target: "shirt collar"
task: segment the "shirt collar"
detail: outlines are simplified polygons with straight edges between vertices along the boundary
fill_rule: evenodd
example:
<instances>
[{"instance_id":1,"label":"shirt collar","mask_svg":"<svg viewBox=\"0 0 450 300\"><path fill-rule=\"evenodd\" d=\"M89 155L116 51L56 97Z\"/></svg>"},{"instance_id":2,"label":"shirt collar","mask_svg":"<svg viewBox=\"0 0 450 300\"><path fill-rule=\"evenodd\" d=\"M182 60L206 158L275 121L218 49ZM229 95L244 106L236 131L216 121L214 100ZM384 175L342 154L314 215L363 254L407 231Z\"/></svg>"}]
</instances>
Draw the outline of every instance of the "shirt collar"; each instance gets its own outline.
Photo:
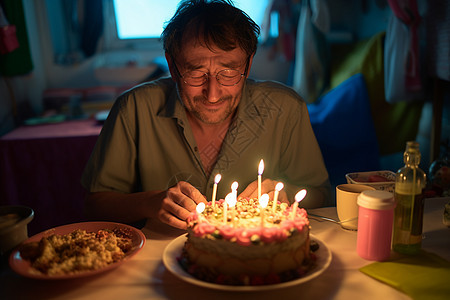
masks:
<instances>
[{"instance_id":1,"label":"shirt collar","mask_svg":"<svg viewBox=\"0 0 450 300\"><path fill-rule=\"evenodd\" d=\"M165 104L160 110L157 114L160 117L171 118L182 119L186 119L186 114L184 106L178 94L177 88L175 82L171 81L167 87L169 91Z\"/></svg>"}]
</instances>

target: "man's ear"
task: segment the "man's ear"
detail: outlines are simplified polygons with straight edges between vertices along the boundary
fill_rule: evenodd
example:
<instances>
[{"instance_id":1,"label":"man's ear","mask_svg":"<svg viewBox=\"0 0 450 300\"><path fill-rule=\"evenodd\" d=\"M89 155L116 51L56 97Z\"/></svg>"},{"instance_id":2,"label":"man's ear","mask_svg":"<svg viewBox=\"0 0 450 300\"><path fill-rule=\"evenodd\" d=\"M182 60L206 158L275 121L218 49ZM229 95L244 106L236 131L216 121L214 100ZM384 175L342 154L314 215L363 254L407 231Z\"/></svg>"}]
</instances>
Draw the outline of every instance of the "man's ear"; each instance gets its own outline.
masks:
<instances>
[{"instance_id":1,"label":"man's ear","mask_svg":"<svg viewBox=\"0 0 450 300\"><path fill-rule=\"evenodd\" d=\"M171 56L166 52L165 53L165 57L168 64L169 71L171 75L172 80L176 82L178 75L175 69L173 60Z\"/></svg>"},{"instance_id":2,"label":"man's ear","mask_svg":"<svg viewBox=\"0 0 450 300\"><path fill-rule=\"evenodd\" d=\"M249 76L249 75L251 68L254 55L253 53L249 58L248 62L248 66L246 72L246 78L250 77Z\"/></svg>"}]
</instances>

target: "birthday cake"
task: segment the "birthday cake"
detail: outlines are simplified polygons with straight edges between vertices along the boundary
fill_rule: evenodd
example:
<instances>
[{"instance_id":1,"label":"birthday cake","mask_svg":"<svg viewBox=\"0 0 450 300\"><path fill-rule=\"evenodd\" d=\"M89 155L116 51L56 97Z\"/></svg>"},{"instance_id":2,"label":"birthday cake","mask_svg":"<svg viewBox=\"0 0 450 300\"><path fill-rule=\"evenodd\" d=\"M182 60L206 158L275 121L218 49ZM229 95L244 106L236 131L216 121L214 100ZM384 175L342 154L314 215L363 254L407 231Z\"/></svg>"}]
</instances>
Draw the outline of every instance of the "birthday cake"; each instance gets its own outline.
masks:
<instances>
[{"instance_id":1,"label":"birthday cake","mask_svg":"<svg viewBox=\"0 0 450 300\"><path fill-rule=\"evenodd\" d=\"M299 278L304 274L314 265L315 257L310 248L309 221L305 210L294 205L270 201L264 209L256 199L241 198L231 207L222 199L213 204L209 202L201 213L193 212L187 220L188 229L187 240L183 248L179 261L182 267L194 277L209 282L231 285L259 285L274 284Z\"/></svg>"}]
</instances>

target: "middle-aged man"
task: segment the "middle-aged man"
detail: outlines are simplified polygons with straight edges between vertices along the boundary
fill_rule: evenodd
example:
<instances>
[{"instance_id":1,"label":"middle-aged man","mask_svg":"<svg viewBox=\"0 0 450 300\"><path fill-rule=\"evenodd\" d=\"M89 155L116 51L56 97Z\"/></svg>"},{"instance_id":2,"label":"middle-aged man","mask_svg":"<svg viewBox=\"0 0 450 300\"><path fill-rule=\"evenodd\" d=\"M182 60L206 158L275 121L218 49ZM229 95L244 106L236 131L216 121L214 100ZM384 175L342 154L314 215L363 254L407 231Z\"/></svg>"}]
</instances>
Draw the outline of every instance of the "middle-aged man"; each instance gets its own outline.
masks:
<instances>
[{"instance_id":1,"label":"middle-aged man","mask_svg":"<svg viewBox=\"0 0 450 300\"><path fill-rule=\"evenodd\" d=\"M130 223L145 219L155 219L177 228L186 229L185 220L198 203L210 200L216 174L221 174L222 179L218 185L217 198L224 198L231 190L231 182L239 182L240 196L253 197L257 195L257 182L259 162L264 161L262 192L272 196L277 181L284 182L284 187L279 196L279 201L292 202L296 191L305 188L308 192L307 196L299 205L305 207L318 207L326 204L329 196L329 180L320 150L311 126L306 104L292 89L275 82L259 82L247 78L257 48L259 28L247 15L226 0L193 0L182 2L163 31L162 39L171 77L142 84L124 93L118 98L110 112L82 178L82 184L87 190L86 209L91 218Z\"/></svg>"}]
</instances>

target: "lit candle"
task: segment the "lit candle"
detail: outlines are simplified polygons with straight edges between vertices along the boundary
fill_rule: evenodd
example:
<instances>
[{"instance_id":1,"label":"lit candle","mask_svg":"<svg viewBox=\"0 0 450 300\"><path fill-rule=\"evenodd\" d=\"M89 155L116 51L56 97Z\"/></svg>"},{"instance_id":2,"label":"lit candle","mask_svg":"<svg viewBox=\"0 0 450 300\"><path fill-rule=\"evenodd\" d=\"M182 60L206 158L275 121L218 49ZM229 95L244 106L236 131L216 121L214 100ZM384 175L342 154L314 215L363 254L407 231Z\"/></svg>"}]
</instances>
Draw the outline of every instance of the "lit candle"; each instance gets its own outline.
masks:
<instances>
[{"instance_id":1,"label":"lit candle","mask_svg":"<svg viewBox=\"0 0 450 300\"><path fill-rule=\"evenodd\" d=\"M215 177L214 181L212 197L212 205L213 211L215 208L215 203L217 191L217 186L221 179L221 175L219 174L218 173Z\"/></svg>"},{"instance_id":2,"label":"lit candle","mask_svg":"<svg viewBox=\"0 0 450 300\"><path fill-rule=\"evenodd\" d=\"M294 206L292 210L292 213L291 218L293 219L295 218L296 210L300 201L302 201L306 195L307 191L305 189L301 189L295 196L295 203L293 204Z\"/></svg>"},{"instance_id":3,"label":"lit candle","mask_svg":"<svg viewBox=\"0 0 450 300\"><path fill-rule=\"evenodd\" d=\"M203 220L202 216L202 212L205 210L205 206L206 207L204 202L200 202L196 207L197 215L198 213L198 218L199 222Z\"/></svg>"},{"instance_id":4,"label":"lit candle","mask_svg":"<svg viewBox=\"0 0 450 300\"><path fill-rule=\"evenodd\" d=\"M232 194L231 192L231 196L226 198L225 200L227 204L228 208L229 206L231 210L231 217L233 225L234 225L235 215L235 210L236 212L235 206L236 208L237 199L233 192Z\"/></svg>"},{"instance_id":5,"label":"lit candle","mask_svg":"<svg viewBox=\"0 0 450 300\"><path fill-rule=\"evenodd\" d=\"M237 201L237 196L238 182L234 181L236 182L233 182L231 186L232 194L235 198L235 201Z\"/></svg>"},{"instance_id":6,"label":"lit candle","mask_svg":"<svg viewBox=\"0 0 450 300\"><path fill-rule=\"evenodd\" d=\"M274 214L276 210L277 201L279 193L284 186L285 185L281 182L278 182L275 188L273 203L272 210Z\"/></svg>"},{"instance_id":7,"label":"lit candle","mask_svg":"<svg viewBox=\"0 0 450 300\"><path fill-rule=\"evenodd\" d=\"M228 202L230 202L230 199L234 197L233 196L232 193L230 193L225 197L225 201L223 203L224 208L223 209L223 214L224 218L223 220L226 225L227 223L227 210Z\"/></svg>"},{"instance_id":8,"label":"lit candle","mask_svg":"<svg viewBox=\"0 0 450 300\"><path fill-rule=\"evenodd\" d=\"M259 202L260 206L261 224L262 228L264 226L264 222L265 210L268 204L269 199L269 195L268 194L264 194L260 197Z\"/></svg>"},{"instance_id":9,"label":"lit candle","mask_svg":"<svg viewBox=\"0 0 450 300\"><path fill-rule=\"evenodd\" d=\"M261 188L262 174L264 170L264 163L262 158L259 164L258 171L258 201L261 197Z\"/></svg>"}]
</instances>

